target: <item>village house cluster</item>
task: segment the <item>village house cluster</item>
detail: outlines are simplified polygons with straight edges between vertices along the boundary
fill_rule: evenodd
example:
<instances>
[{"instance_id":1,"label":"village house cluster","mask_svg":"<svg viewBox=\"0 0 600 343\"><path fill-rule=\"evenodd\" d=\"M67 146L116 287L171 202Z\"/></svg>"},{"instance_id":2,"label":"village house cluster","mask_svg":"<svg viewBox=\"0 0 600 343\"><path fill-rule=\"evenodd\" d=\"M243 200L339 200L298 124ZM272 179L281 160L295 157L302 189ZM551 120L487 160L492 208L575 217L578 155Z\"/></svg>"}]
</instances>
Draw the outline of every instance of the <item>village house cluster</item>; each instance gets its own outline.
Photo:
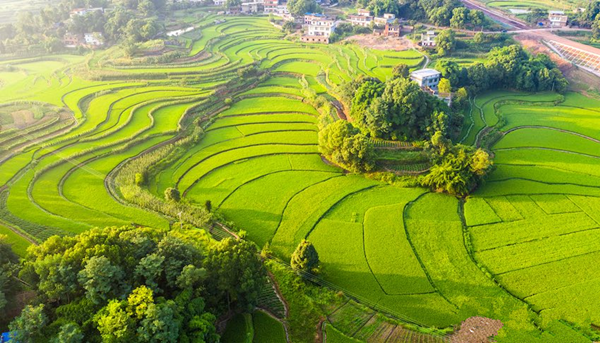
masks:
<instances>
[{"instance_id":1,"label":"village house cluster","mask_svg":"<svg viewBox=\"0 0 600 343\"><path fill-rule=\"evenodd\" d=\"M89 48L97 48L105 45L104 38L101 32L91 32L82 34L78 34L67 32L63 37L63 43L66 48L76 48L81 46ZM69 21L78 16L85 16L91 13L96 12L104 12L106 9L98 7L99 8L81 8L73 9L70 13Z\"/></svg>"}]
</instances>

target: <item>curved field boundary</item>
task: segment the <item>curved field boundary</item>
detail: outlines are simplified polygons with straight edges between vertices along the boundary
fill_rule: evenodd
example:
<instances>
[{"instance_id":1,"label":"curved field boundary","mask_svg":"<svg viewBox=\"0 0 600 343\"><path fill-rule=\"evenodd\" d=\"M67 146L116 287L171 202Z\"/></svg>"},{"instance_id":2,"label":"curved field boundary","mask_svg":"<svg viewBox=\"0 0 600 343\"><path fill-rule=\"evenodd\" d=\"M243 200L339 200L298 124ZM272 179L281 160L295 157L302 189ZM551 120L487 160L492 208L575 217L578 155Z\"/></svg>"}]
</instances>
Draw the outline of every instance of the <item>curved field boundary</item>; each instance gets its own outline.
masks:
<instances>
[{"instance_id":1,"label":"curved field boundary","mask_svg":"<svg viewBox=\"0 0 600 343\"><path fill-rule=\"evenodd\" d=\"M365 260L370 272L373 276L376 282L379 286L381 290L384 294L389 296L392 295L398 296L407 295L417 295L432 294L438 291L421 292L401 293L389 293L381 283L377 275L373 270L369 261L366 250L365 229L366 211L361 224L362 225L363 253ZM386 206L400 205L400 203L395 204L389 204ZM376 207L370 207L368 211ZM353 337L356 333L352 335Z\"/></svg>"},{"instance_id":2,"label":"curved field boundary","mask_svg":"<svg viewBox=\"0 0 600 343\"><path fill-rule=\"evenodd\" d=\"M270 153L257 155L245 157L242 157L238 159L231 161L227 162L226 164L222 165L210 170L203 175L199 178L194 181L183 193L184 197L187 194L188 190L192 188L196 184L203 178L213 172L232 163L233 163L249 159L250 158L261 157L265 156L280 155L284 154L289 155L304 155L309 154L311 153L303 152L292 152L286 151L288 152L284 152ZM315 154L319 154L317 153L312 153Z\"/></svg>"},{"instance_id":3,"label":"curved field boundary","mask_svg":"<svg viewBox=\"0 0 600 343\"><path fill-rule=\"evenodd\" d=\"M310 169L285 169L271 172L264 174L258 176L246 181L235 188L226 196L223 199L218 205L217 208L220 208L223 203L228 200L230 196L231 196L238 190L243 187L252 183L268 176L280 173L293 171L304 172L312 172L329 173L327 172L322 170ZM340 173L331 171L330 173L335 174L342 174ZM317 183L323 182L330 179L329 178L319 182ZM287 206L287 202L284 208L284 212ZM306 187L307 188L315 184L312 184ZM255 158L260 158L258 157L252 157ZM280 221L281 223L281 218Z\"/></svg>"},{"instance_id":4,"label":"curved field boundary","mask_svg":"<svg viewBox=\"0 0 600 343\"><path fill-rule=\"evenodd\" d=\"M520 126L503 131L503 134L506 135L512 132L522 129L541 129L558 131L564 133L571 134L600 144L600 140L582 134L577 132L558 128L546 126L538 125L522 125L524 126Z\"/></svg>"},{"instance_id":5,"label":"curved field boundary","mask_svg":"<svg viewBox=\"0 0 600 343\"><path fill-rule=\"evenodd\" d=\"M495 149L493 150L497 152L502 151L507 151L530 150L543 150L556 152L561 153L577 155L596 159L600 159L600 156L587 154L568 150L557 149L553 148L540 147L530 146L522 146L518 147L502 148ZM511 163L506 163L509 164Z\"/></svg>"},{"instance_id":6,"label":"curved field boundary","mask_svg":"<svg viewBox=\"0 0 600 343\"><path fill-rule=\"evenodd\" d=\"M403 225L405 232L406 238L410 245L412 250L428 280L435 292L439 294L446 302L452 306L457 310L459 309L458 306L451 302L439 289L435 284L432 278L424 264L413 243L409 232L408 227L406 220L407 216L407 212L416 202L427 194L429 194L427 191L419 196L415 199L406 203L403 210Z\"/></svg>"}]
</instances>

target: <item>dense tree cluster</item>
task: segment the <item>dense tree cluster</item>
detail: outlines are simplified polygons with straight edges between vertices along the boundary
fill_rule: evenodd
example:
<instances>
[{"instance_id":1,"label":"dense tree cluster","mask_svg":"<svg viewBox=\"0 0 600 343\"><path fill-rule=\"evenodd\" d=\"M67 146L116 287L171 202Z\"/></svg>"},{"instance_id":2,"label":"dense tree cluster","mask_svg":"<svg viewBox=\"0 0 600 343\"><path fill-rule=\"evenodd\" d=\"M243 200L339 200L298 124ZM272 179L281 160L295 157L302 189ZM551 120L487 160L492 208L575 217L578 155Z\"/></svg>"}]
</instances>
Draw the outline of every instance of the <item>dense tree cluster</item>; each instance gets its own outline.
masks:
<instances>
[{"instance_id":1,"label":"dense tree cluster","mask_svg":"<svg viewBox=\"0 0 600 343\"><path fill-rule=\"evenodd\" d=\"M464 196L468 194L482 181L486 174L490 172L492 168L492 164L489 154L483 150L463 145L453 145L452 142L445 138L441 132L436 132L433 136L429 145L429 149L432 156L433 165L429 173L419 179L422 186L430 188L436 191L443 191L453 195Z\"/></svg>"},{"instance_id":2,"label":"dense tree cluster","mask_svg":"<svg viewBox=\"0 0 600 343\"><path fill-rule=\"evenodd\" d=\"M18 13L16 23L0 25L0 53L18 53L27 50L42 49L47 52L56 52L63 49L62 39L66 32L77 34L93 32L101 32L107 40L114 42L125 40L135 43L153 39L164 29L156 15L166 9L166 0L64 0L59 3L45 8L37 14L25 11ZM110 11L90 11L84 15L71 15L71 10L78 8L106 8L111 7Z\"/></svg>"},{"instance_id":3,"label":"dense tree cluster","mask_svg":"<svg viewBox=\"0 0 600 343\"><path fill-rule=\"evenodd\" d=\"M303 15L307 13L316 13L322 11L318 5L315 0L287 0L287 8L289 12L293 15L297 16L299 15Z\"/></svg>"},{"instance_id":4,"label":"dense tree cluster","mask_svg":"<svg viewBox=\"0 0 600 343\"><path fill-rule=\"evenodd\" d=\"M0 234L0 323L7 319L4 315L9 304L14 301L14 296L20 289L20 283L16 280L15 275L18 271L19 258L12 250L10 245L6 241L7 237Z\"/></svg>"},{"instance_id":5,"label":"dense tree cluster","mask_svg":"<svg viewBox=\"0 0 600 343\"><path fill-rule=\"evenodd\" d=\"M467 68L461 68L455 63L451 61L438 62L436 68L441 72L443 77L449 80L453 89L465 87L471 95L490 89L497 89L501 88L528 91L550 91L565 92L568 86L568 82L556 65L547 55L541 54L534 57L525 52L521 46L513 45L506 47L493 49L484 63L477 63Z\"/></svg>"},{"instance_id":6,"label":"dense tree cluster","mask_svg":"<svg viewBox=\"0 0 600 343\"><path fill-rule=\"evenodd\" d=\"M374 151L366 136L350 123L344 120L340 120L330 124L319 131L319 149L322 154L335 163L353 172L363 172L372 170L374 167Z\"/></svg>"},{"instance_id":7,"label":"dense tree cluster","mask_svg":"<svg viewBox=\"0 0 600 343\"><path fill-rule=\"evenodd\" d=\"M448 106L441 100L422 91L418 85L403 76L408 74L406 68L398 68L396 77L383 83L377 79L360 77L341 86L340 92L344 100L351 105L350 115L354 124L360 128L362 132L376 138L410 141L427 139L436 131L442 131L445 135L452 136L462 128L462 117L454 114Z\"/></svg>"},{"instance_id":8,"label":"dense tree cluster","mask_svg":"<svg viewBox=\"0 0 600 343\"><path fill-rule=\"evenodd\" d=\"M600 40L600 1L593 0L589 2L586 6L584 11L579 14L578 18L571 20L571 23L575 23L583 26L592 28L592 37L596 40Z\"/></svg>"},{"instance_id":9,"label":"dense tree cluster","mask_svg":"<svg viewBox=\"0 0 600 343\"><path fill-rule=\"evenodd\" d=\"M215 316L234 308L246 310L255 306L264 276L264 270L254 245L244 240L225 239L219 242L212 240L205 231L191 228L175 229L169 231L146 228L124 227L93 229L74 237L52 237L39 246L30 248L20 276L32 284L37 293L36 305L30 305L9 325L18 341L27 342L101 342L216 342Z\"/></svg>"},{"instance_id":10,"label":"dense tree cluster","mask_svg":"<svg viewBox=\"0 0 600 343\"><path fill-rule=\"evenodd\" d=\"M392 13L402 18L431 23L438 26L451 26L456 28L481 27L486 25L486 20L484 14L478 10L471 10L464 7L460 0L407 0L398 2L394 0L357 0L357 4L372 11L376 15L381 15L384 13Z\"/></svg>"}]
</instances>

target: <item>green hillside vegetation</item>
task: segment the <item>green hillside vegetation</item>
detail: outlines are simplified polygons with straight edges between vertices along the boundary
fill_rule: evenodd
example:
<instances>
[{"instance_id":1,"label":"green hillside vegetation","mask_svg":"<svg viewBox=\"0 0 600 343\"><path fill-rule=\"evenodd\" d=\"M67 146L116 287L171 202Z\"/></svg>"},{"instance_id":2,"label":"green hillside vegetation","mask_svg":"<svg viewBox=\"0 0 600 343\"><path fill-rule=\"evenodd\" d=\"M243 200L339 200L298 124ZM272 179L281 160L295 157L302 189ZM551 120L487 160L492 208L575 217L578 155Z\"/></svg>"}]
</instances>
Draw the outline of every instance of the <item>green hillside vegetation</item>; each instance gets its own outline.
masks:
<instances>
[{"instance_id":1,"label":"green hillside vegetation","mask_svg":"<svg viewBox=\"0 0 600 343\"><path fill-rule=\"evenodd\" d=\"M473 315L499 319L504 323L498 342L597 341L600 322L594 259L598 251L597 229L600 225L599 101L568 91L566 80L546 56L532 57L517 45L493 50L482 64L442 63L442 73L457 97L450 107L407 81L405 72L420 67L424 59L418 51L379 51L350 44L306 44L287 38L263 16L221 16L198 10L174 11L173 18L198 27L180 38L187 45L163 60L149 53L154 43L137 44L132 56L122 44L81 56L64 55L0 61L0 104L60 107L66 114L58 121L38 119L25 140L4 145L0 157L0 231L24 259L20 278L37 291L37 299L10 327L33 341L71 334L93 341L156 338L215 341L216 317L233 310L222 341L280 341L285 338L284 321L293 342L313 342L318 323L331 342L396 340L442 342L458 323ZM318 257L318 267L289 269L286 265L303 239L316 249L305 254ZM264 266L273 274L286 305L265 289ZM260 311L267 303L275 306L278 320ZM420 13L435 23L442 11ZM40 245L25 253L26 237ZM0 142L8 142L14 133L1 131Z\"/></svg>"}]
</instances>

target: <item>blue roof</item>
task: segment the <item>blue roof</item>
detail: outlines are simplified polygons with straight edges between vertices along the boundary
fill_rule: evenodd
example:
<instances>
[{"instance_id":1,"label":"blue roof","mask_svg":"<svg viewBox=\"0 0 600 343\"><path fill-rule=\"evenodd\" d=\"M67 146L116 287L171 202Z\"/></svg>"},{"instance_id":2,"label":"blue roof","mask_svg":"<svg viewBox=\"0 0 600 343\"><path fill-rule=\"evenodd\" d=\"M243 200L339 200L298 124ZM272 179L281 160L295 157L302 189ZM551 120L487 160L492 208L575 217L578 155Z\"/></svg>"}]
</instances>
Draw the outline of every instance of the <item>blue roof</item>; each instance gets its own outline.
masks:
<instances>
[{"instance_id":1,"label":"blue roof","mask_svg":"<svg viewBox=\"0 0 600 343\"><path fill-rule=\"evenodd\" d=\"M6 333L2 333L2 335L0 337L0 342L3 343L10 342L11 340L10 336L10 332L4 332Z\"/></svg>"}]
</instances>

